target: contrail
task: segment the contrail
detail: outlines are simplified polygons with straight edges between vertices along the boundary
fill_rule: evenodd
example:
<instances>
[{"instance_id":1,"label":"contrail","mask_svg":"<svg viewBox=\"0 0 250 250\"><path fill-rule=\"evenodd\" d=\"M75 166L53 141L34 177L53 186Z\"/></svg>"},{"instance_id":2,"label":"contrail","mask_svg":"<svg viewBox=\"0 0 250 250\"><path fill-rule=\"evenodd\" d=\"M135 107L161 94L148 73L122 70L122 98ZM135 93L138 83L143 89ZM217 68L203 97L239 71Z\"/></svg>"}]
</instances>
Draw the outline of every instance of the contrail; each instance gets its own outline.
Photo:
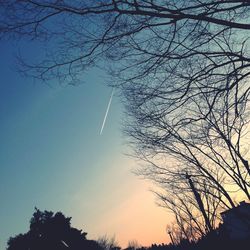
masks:
<instances>
[{"instance_id":1,"label":"contrail","mask_svg":"<svg viewBox=\"0 0 250 250\"><path fill-rule=\"evenodd\" d=\"M114 92L114 88L113 87L110 97L106 111L103 121L102 126L100 132L100 136L102 134L103 130L104 127L106 122L107 116L109 111L113 96Z\"/></svg>"}]
</instances>

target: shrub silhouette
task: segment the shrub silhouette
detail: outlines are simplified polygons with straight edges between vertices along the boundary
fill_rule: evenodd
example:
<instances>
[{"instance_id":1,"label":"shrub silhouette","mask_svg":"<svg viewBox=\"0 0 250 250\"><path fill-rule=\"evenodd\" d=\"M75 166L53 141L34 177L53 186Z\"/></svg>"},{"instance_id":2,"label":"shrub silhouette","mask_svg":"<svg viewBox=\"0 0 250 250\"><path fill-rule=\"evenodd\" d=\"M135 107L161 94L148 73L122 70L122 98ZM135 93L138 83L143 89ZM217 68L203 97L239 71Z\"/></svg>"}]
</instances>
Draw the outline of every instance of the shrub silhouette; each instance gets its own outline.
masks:
<instances>
[{"instance_id":1,"label":"shrub silhouette","mask_svg":"<svg viewBox=\"0 0 250 250\"><path fill-rule=\"evenodd\" d=\"M72 217L66 217L60 212L54 213L50 211L45 211L43 212L36 208L33 216L30 221L30 228L28 232L24 234L20 234L16 236L9 239L8 244L7 250L67 250L75 250L86 249L101 250L101 248L96 241L86 239L87 233L72 227L70 223Z\"/></svg>"}]
</instances>

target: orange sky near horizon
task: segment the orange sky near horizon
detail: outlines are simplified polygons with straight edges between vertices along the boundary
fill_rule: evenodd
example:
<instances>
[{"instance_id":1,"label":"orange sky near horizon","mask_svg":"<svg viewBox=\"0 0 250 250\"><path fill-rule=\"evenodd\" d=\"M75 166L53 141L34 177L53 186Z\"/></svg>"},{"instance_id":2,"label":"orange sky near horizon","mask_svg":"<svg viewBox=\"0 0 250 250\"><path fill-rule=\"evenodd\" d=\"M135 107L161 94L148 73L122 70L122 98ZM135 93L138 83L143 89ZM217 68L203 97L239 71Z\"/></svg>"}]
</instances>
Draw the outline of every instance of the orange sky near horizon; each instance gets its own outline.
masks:
<instances>
[{"instance_id":1,"label":"orange sky near horizon","mask_svg":"<svg viewBox=\"0 0 250 250\"><path fill-rule=\"evenodd\" d=\"M118 243L124 248L128 246L128 242L133 240L137 241L140 245L145 246L149 246L154 243L158 244L165 243L169 243L169 237L166 232L166 225L170 223L171 219L169 215L165 209L159 207L155 204L155 200L153 194L148 191L145 184L138 184L135 188L133 194L129 197L123 203L116 207L105 216L103 221L100 223L101 225L96 231L100 230L100 232L106 232L109 237L112 237L114 235Z\"/></svg>"},{"instance_id":2,"label":"orange sky near horizon","mask_svg":"<svg viewBox=\"0 0 250 250\"><path fill-rule=\"evenodd\" d=\"M168 214L164 209L157 207L152 196L148 191L142 190L137 190L130 198L118 207L114 208L114 210L104 215L100 222L89 229L88 236L89 239L97 239L100 237L105 235L109 238L115 237L115 238L119 245L123 248L127 247L129 241L134 241L134 240L143 246L149 246L154 243L158 244L165 243L169 243L169 238L166 232L166 226L168 222ZM92 228L95 233L90 232Z\"/></svg>"},{"instance_id":3,"label":"orange sky near horizon","mask_svg":"<svg viewBox=\"0 0 250 250\"><path fill-rule=\"evenodd\" d=\"M129 241L135 241L144 246L149 246L152 244L170 243L170 239L166 231L166 226L171 223L173 219L168 211L161 207L157 206L155 195L149 190L153 188L150 181L141 180L139 177L134 175L131 171L136 165L135 161L123 155L113 157L112 164L110 158L106 164L110 166L104 174L100 175L96 181L97 185L91 189L92 195L96 198L86 203L82 198L81 189L70 202L77 205L82 204L73 210L72 225L88 233L87 239L96 239L105 235L109 238L115 237L116 240L121 248L126 248ZM120 163L119 168L117 168L118 162ZM64 214L69 214L66 210ZM104 198L103 193L106 194Z\"/></svg>"}]
</instances>

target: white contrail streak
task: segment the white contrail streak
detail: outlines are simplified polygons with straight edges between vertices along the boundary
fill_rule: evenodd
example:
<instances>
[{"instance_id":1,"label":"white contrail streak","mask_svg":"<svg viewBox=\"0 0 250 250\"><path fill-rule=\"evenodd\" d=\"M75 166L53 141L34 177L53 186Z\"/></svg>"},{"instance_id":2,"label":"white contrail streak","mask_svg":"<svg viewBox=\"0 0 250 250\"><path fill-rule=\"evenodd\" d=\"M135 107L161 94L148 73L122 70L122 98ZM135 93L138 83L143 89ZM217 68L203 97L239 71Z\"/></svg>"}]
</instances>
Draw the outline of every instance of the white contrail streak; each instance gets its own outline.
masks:
<instances>
[{"instance_id":1,"label":"white contrail streak","mask_svg":"<svg viewBox=\"0 0 250 250\"><path fill-rule=\"evenodd\" d=\"M110 97L106 111L103 121L102 126L100 132L100 136L102 133L106 122L107 116L109 111L113 96L114 92L114 88L113 87Z\"/></svg>"}]
</instances>

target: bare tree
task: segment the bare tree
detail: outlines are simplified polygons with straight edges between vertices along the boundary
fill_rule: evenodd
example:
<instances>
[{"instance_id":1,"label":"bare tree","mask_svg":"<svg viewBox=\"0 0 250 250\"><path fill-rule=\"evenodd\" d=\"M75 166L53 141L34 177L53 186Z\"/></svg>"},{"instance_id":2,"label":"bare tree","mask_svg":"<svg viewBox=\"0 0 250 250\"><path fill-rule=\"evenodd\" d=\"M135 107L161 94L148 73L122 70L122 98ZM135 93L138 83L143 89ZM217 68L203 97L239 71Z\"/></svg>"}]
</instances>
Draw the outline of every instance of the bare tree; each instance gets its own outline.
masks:
<instances>
[{"instance_id":1,"label":"bare tree","mask_svg":"<svg viewBox=\"0 0 250 250\"><path fill-rule=\"evenodd\" d=\"M220 192L203 181L203 186L201 185L201 181L197 182L194 182L195 184L196 193L200 196L200 200L198 201L188 183L183 182L181 186L179 183L179 189L175 188L171 188L168 184L168 189L165 189L161 192L154 192L158 198L158 204L163 207L168 209L173 213L175 220L172 226L168 226L168 232L173 238L172 242L175 244L181 240L186 239L190 241L194 241L212 231L216 228L218 224L221 220L220 216L220 212L227 208L224 203L222 199L223 198ZM202 210L200 204L202 204Z\"/></svg>"},{"instance_id":2,"label":"bare tree","mask_svg":"<svg viewBox=\"0 0 250 250\"><path fill-rule=\"evenodd\" d=\"M248 97L249 91L250 58L249 54L250 6L249 1L234 1L230 0L220 1L208 0L202 1L194 0L190 1L178 0L109 0L93 1L36 0L8 1L2 0L0 7L0 37L10 37L28 39L41 42L45 44L44 58L37 62L22 61L21 71L40 79L47 80L56 77L65 82L74 84L83 77L86 70L95 66L107 69L113 77L113 85L121 87L123 95L133 92L135 97L140 96L140 100L155 99L164 105L164 115L171 115L175 118L180 117L187 120L194 118L194 112L186 112L186 106L191 111L194 102L199 103L206 97L208 109L202 114L206 117L217 102L222 102L229 93L234 99L233 104L237 112L239 102Z\"/></svg>"},{"instance_id":3,"label":"bare tree","mask_svg":"<svg viewBox=\"0 0 250 250\"><path fill-rule=\"evenodd\" d=\"M230 0L220 1L209 0L203 1L194 0L190 1L178 0L107 0L95 1L33 0L11 1L2 0L0 10L0 32L2 36L20 37L43 41L48 49L45 54L45 58L34 64L23 64L23 71L41 79L46 80L56 77L69 83L76 83L86 69L92 66L108 67L118 84L130 89L132 83L148 90L143 92L149 96L158 94L157 89L165 92L166 109L170 112L183 105L188 105L191 97L198 100L202 92L213 96L210 101L211 109L216 101L226 92L244 86L244 91L237 93L236 100L248 93L249 89L246 85L249 74L249 35L250 25L249 21L250 5L249 1L234 1Z\"/></svg>"},{"instance_id":4,"label":"bare tree","mask_svg":"<svg viewBox=\"0 0 250 250\"><path fill-rule=\"evenodd\" d=\"M130 240L128 243L128 245L126 249L133 250L135 250L141 248L141 246L138 242L137 240Z\"/></svg>"},{"instance_id":5,"label":"bare tree","mask_svg":"<svg viewBox=\"0 0 250 250\"><path fill-rule=\"evenodd\" d=\"M99 245L100 245L103 250L120 250L121 248L118 243L115 238L115 236L114 236L110 238L106 235L105 235L101 237L99 237L97 241Z\"/></svg>"},{"instance_id":6,"label":"bare tree","mask_svg":"<svg viewBox=\"0 0 250 250\"><path fill-rule=\"evenodd\" d=\"M225 209L236 206L234 196L238 194L238 201L244 197L249 200L249 191L250 180L247 150L248 146L245 136L249 130L248 99L242 99L235 108L233 96L226 94L223 103L216 103L210 110L209 96L205 95L200 103L192 102L192 109L185 107L185 112L189 113L190 119L176 118L165 112L164 105L156 97L148 99L141 95L136 96L134 92L128 93L127 98L132 100L127 108L129 117L126 124L126 131L131 138L131 142L135 149L136 156L148 164L136 172L153 181L165 191L156 193L160 200L160 205L166 207L174 213L179 230L187 238L202 235L215 228L218 222L220 213Z\"/></svg>"}]
</instances>

